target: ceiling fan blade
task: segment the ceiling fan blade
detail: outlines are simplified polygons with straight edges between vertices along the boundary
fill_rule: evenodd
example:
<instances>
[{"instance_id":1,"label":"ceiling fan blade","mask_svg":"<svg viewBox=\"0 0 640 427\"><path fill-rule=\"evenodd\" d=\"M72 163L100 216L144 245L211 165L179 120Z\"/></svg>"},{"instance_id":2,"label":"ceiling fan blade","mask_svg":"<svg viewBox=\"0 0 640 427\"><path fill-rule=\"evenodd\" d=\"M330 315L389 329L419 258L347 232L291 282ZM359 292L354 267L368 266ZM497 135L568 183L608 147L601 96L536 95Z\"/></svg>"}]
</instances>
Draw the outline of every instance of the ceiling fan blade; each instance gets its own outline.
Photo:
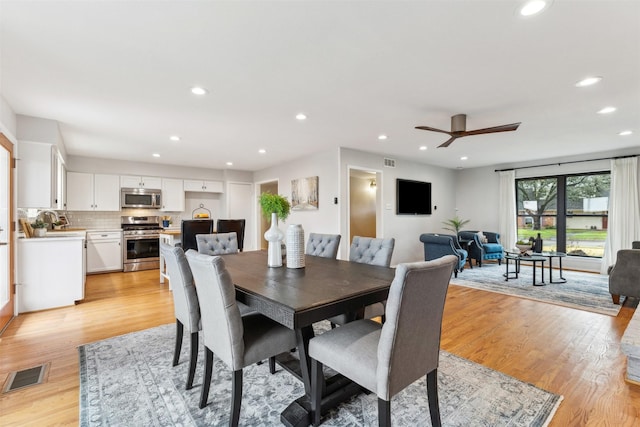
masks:
<instances>
[{"instance_id":1,"label":"ceiling fan blade","mask_svg":"<svg viewBox=\"0 0 640 427\"><path fill-rule=\"evenodd\" d=\"M451 138L442 144L437 147L437 148L444 147L448 147L452 142L458 138L459 137L453 136Z\"/></svg>"},{"instance_id":2,"label":"ceiling fan blade","mask_svg":"<svg viewBox=\"0 0 640 427\"><path fill-rule=\"evenodd\" d=\"M510 131L514 131L520 126L521 122L511 124L492 127L468 131L464 131L464 136L475 135L490 133L493 133Z\"/></svg>"},{"instance_id":3,"label":"ceiling fan blade","mask_svg":"<svg viewBox=\"0 0 640 427\"><path fill-rule=\"evenodd\" d=\"M447 134L451 135L451 132L430 127L426 126L416 126L415 129L425 130L438 132Z\"/></svg>"}]
</instances>

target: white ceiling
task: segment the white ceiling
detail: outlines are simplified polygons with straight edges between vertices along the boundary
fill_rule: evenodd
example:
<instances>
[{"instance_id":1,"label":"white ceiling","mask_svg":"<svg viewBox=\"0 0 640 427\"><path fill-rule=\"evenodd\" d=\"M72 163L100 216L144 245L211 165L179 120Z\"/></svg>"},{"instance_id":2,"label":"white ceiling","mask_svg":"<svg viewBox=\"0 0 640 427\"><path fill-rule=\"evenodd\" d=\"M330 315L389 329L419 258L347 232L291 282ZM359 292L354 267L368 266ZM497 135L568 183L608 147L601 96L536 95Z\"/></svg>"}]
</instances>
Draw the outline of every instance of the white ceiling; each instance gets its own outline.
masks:
<instances>
[{"instance_id":1,"label":"white ceiling","mask_svg":"<svg viewBox=\"0 0 640 427\"><path fill-rule=\"evenodd\" d=\"M640 1L554 1L543 14L525 19L517 14L521 1L228 1L0 1L0 92L17 114L58 120L67 151L72 155L224 169L257 170L315 152L341 146L453 168L464 168L640 147ZM467 113L467 130L523 122L518 131L461 138L447 148L436 148L448 135L414 129L418 124L449 130L451 115ZM599 85L576 89L575 82L591 74L605 77ZM195 97L189 88L198 84L211 91L206 97ZM605 116L595 112L610 104L618 110ZM293 118L299 111L309 116L303 123ZM630 137L616 135L626 128L635 131ZM168 141L173 134L181 135L181 143ZM378 141L378 134L388 134L387 141Z\"/></svg>"}]
</instances>

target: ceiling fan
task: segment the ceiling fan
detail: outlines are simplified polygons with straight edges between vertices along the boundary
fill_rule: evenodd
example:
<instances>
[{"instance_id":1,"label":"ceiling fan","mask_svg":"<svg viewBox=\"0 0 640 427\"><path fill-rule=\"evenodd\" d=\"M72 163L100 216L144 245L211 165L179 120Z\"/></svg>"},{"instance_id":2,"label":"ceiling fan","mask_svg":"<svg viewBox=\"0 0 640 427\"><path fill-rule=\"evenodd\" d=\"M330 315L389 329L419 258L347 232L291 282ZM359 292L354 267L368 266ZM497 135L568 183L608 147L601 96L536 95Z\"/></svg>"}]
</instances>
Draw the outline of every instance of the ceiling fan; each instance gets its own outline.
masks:
<instances>
[{"instance_id":1,"label":"ceiling fan","mask_svg":"<svg viewBox=\"0 0 640 427\"><path fill-rule=\"evenodd\" d=\"M475 135L511 131L515 131L522 122L492 127L467 131L466 128L466 114L458 114L451 117L451 131L447 131L425 126L417 126L414 128L418 129L438 132L450 135L450 139L437 147L448 147L452 142L458 138Z\"/></svg>"}]
</instances>

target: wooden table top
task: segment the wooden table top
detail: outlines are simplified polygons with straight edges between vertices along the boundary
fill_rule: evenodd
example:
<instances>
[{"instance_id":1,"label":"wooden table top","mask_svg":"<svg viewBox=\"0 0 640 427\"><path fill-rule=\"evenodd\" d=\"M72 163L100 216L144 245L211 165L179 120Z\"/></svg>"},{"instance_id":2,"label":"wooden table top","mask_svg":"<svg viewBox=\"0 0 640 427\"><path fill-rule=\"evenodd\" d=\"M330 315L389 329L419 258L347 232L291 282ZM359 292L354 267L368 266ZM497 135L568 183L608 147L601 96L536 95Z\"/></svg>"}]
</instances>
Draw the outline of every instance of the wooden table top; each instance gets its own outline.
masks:
<instances>
[{"instance_id":1,"label":"wooden table top","mask_svg":"<svg viewBox=\"0 0 640 427\"><path fill-rule=\"evenodd\" d=\"M395 274L395 269L307 255L305 259L306 268L290 269L285 266L276 268L267 266L267 253L263 251L248 251L237 254L223 256L226 266L230 273L236 287L238 300L252 307L263 314L292 329L308 326L315 322L349 311L354 311L366 305L385 300L390 286Z\"/></svg>"}]
</instances>

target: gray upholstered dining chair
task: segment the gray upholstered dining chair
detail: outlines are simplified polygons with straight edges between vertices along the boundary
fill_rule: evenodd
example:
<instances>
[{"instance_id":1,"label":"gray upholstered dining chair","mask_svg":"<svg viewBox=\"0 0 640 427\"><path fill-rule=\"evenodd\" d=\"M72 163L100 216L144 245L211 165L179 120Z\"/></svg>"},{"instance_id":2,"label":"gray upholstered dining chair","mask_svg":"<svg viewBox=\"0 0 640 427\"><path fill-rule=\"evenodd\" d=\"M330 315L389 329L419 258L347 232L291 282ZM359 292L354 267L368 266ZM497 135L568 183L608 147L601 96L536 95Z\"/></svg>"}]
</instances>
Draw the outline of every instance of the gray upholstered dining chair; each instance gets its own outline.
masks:
<instances>
[{"instance_id":1,"label":"gray upholstered dining chair","mask_svg":"<svg viewBox=\"0 0 640 427\"><path fill-rule=\"evenodd\" d=\"M427 393L432 426L441 426L437 388L437 373L443 312L449 281L458 258L452 254L435 260L402 264L397 265L395 277L391 285L386 307L386 322L382 325L368 319L359 320L326 332L310 340L309 353L312 363L312 396L311 401L313 426L321 423L321 403L324 380L323 365L333 369L365 388L377 394L379 426L391 426L391 398L418 379L426 375Z\"/></svg>"},{"instance_id":2,"label":"gray upholstered dining chair","mask_svg":"<svg viewBox=\"0 0 640 427\"><path fill-rule=\"evenodd\" d=\"M161 243L160 248L166 263L167 272L171 283L172 289L176 322L176 339L172 366L176 366L179 361L183 338L183 332L185 327L190 336L191 347L189 368L186 386L187 390L192 389L197 360L199 341L198 333L201 329L200 321L201 319L197 293L190 268L182 248Z\"/></svg>"},{"instance_id":3,"label":"gray upholstered dining chair","mask_svg":"<svg viewBox=\"0 0 640 427\"><path fill-rule=\"evenodd\" d=\"M249 365L284 352L296 347L296 339L294 331L258 313L251 313L241 316L235 297L235 287L222 257L205 255L191 251L186 255L198 288L205 348L205 366L199 408L204 408L207 402L211 379L214 353L233 371L231 416L230 426L238 426L242 396L243 368Z\"/></svg>"},{"instance_id":4,"label":"gray upholstered dining chair","mask_svg":"<svg viewBox=\"0 0 640 427\"><path fill-rule=\"evenodd\" d=\"M200 234L195 236L197 244L197 249L199 253L210 255L218 255L238 253L239 249L237 236L237 232L230 232L226 233Z\"/></svg>"},{"instance_id":5,"label":"gray upholstered dining chair","mask_svg":"<svg viewBox=\"0 0 640 427\"><path fill-rule=\"evenodd\" d=\"M306 247L305 253L308 255L318 256L320 257L336 259L341 238L341 234L328 234L310 233Z\"/></svg>"},{"instance_id":6,"label":"gray upholstered dining chair","mask_svg":"<svg viewBox=\"0 0 640 427\"><path fill-rule=\"evenodd\" d=\"M350 248L349 257L349 261L380 266L389 267L391 260L395 244L395 238L374 238L354 236ZM382 317L383 321L385 320L385 302L379 302L365 307L364 318ZM329 319L332 325L342 325L348 322L348 315L338 315Z\"/></svg>"}]
</instances>

